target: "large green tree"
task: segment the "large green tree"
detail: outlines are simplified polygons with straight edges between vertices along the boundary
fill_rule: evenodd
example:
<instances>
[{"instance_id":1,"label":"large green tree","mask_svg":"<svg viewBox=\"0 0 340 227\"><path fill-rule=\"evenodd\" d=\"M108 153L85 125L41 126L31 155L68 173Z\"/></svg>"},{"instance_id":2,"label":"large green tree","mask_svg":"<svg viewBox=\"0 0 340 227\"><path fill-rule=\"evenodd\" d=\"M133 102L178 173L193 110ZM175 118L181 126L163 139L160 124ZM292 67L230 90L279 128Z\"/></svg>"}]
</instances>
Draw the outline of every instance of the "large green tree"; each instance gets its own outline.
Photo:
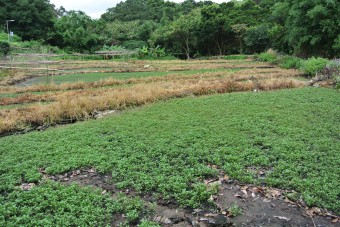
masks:
<instances>
[{"instance_id":1,"label":"large green tree","mask_svg":"<svg viewBox=\"0 0 340 227\"><path fill-rule=\"evenodd\" d=\"M0 19L4 24L5 21L10 19L15 21L11 23L11 30L18 35L22 37L23 40L42 39L40 40L48 41L52 37L54 30L54 22L57 16L54 9L54 5L51 4L49 0L14 0L8 1L0 0Z\"/></svg>"},{"instance_id":2,"label":"large green tree","mask_svg":"<svg viewBox=\"0 0 340 227\"><path fill-rule=\"evenodd\" d=\"M277 24L278 24L284 28L278 31L284 31L284 39L295 54L303 56L318 55L329 57L335 56L340 53L336 46L339 38L340 30L340 5L338 0L302 0L298 1L292 0L280 0L273 7L273 14L276 19Z\"/></svg>"},{"instance_id":3,"label":"large green tree","mask_svg":"<svg viewBox=\"0 0 340 227\"><path fill-rule=\"evenodd\" d=\"M209 5L202 8L202 22L200 44L203 53L216 54L235 53L243 51L243 39L246 33L248 27L257 26L262 23L267 16L266 10L264 10L252 0L248 0L244 1L233 1L226 3Z\"/></svg>"},{"instance_id":4,"label":"large green tree","mask_svg":"<svg viewBox=\"0 0 340 227\"><path fill-rule=\"evenodd\" d=\"M65 15L58 19L55 25L56 31L55 35L55 39L59 39L60 42L56 41L59 46L73 51L82 52L91 52L98 49L99 41L99 37L96 32L96 22L91 19L88 15L81 11L68 11Z\"/></svg>"},{"instance_id":5,"label":"large green tree","mask_svg":"<svg viewBox=\"0 0 340 227\"><path fill-rule=\"evenodd\" d=\"M181 16L181 17L169 24L160 28L154 32L151 38L151 41L154 45L159 44L167 48L171 48L175 54L180 55L183 53L187 59L189 59L197 46L198 38L197 34L200 28L201 16L200 10L197 9L190 12L189 14Z\"/></svg>"}]
</instances>

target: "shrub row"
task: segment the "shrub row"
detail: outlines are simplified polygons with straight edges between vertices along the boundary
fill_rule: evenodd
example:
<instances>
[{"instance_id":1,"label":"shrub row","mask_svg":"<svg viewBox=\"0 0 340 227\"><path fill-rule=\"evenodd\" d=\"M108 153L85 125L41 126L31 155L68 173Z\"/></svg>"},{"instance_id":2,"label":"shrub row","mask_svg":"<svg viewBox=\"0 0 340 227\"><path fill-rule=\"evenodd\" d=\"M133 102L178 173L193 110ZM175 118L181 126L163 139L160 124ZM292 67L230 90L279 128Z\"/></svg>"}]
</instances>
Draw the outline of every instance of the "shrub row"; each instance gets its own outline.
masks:
<instances>
[{"instance_id":1,"label":"shrub row","mask_svg":"<svg viewBox=\"0 0 340 227\"><path fill-rule=\"evenodd\" d=\"M310 77L319 76L319 75L324 77L327 79L333 79L336 81L340 81L340 59L336 59L330 60L324 58L318 57L313 57L306 59L304 59L292 56L278 54L276 51L270 49L269 51L254 56L254 59L258 61L267 62L280 65L280 67L288 69L298 69L304 72L306 76Z\"/></svg>"}]
</instances>

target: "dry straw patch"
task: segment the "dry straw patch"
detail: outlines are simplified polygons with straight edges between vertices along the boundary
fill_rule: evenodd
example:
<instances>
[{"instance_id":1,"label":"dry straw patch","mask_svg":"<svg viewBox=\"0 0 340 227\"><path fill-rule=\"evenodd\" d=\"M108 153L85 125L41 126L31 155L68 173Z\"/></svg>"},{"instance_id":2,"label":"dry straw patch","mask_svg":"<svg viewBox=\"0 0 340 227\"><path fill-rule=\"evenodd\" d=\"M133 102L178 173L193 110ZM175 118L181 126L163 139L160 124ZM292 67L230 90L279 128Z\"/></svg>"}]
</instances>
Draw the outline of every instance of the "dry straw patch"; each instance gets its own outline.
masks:
<instances>
[{"instance_id":1,"label":"dry straw patch","mask_svg":"<svg viewBox=\"0 0 340 227\"><path fill-rule=\"evenodd\" d=\"M56 97L56 101L48 105L39 105L26 108L0 111L0 134L11 131L20 130L28 126L56 123L66 120L72 121L77 120L91 118L94 111L99 111L111 109L123 109L127 107L144 105L145 104L176 97L186 97L192 95L202 95L243 91L264 90L272 90L286 88L291 88L305 86L305 83L291 78L275 79L276 78L252 80L237 81L230 79L222 79L211 78L204 80L205 79L196 80L188 79L186 80L160 81L152 83L142 83L127 87L112 89L107 89L83 91L79 93L76 91L65 92Z\"/></svg>"},{"instance_id":2,"label":"dry straw patch","mask_svg":"<svg viewBox=\"0 0 340 227\"><path fill-rule=\"evenodd\" d=\"M271 90L306 86L306 82L302 82L294 78L301 76L300 72L293 70L274 68L266 63L241 62L217 59L216 60L196 61L131 61L127 62L83 61L66 61L61 64L54 64L53 67L59 68L66 65L70 69L85 67L92 68L108 67L125 68L133 71L142 68L146 64L152 65L150 70L160 70L165 71L199 69L234 68L240 69L244 67L246 69L235 71L226 71L199 73L188 75L173 73L165 76L142 78L133 78L124 80L108 79L95 82L80 82L72 83L36 85L22 88L14 87L0 87L0 94L16 93L16 97L0 98L0 105L19 104L34 102L51 102L45 105L39 104L34 104L24 108L0 110L0 133L12 132L45 124L50 124L80 120L92 118L94 112L115 109L124 109L128 107L139 106L159 100L182 97L245 91ZM31 94L31 92L44 92L41 94Z\"/></svg>"},{"instance_id":3,"label":"dry straw patch","mask_svg":"<svg viewBox=\"0 0 340 227\"><path fill-rule=\"evenodd\" d=\"M9 88L0 88L0 93L6 93L10 92L14 93L35 92L59 91L87 89L103 87L142 83L150 83L160 81L182 80L185 79L199 79L213 77L225 77L230 76L231 79L236 79L243 80L254 77L259 78L270 78L268 77L283 78L300 76L302 75L299 71L295 70L280 69L274 68L270 68L266 69L246 69L235 72L212 72L200 73L189 75L176 74L172 74L165 76L156 77L140 78L133 78L125 80L120 80L111 78L103 80L96 82L81 82L57 84L42 84L21 88L17 88L13 87Z\"/></svg>"},{"instance_id":4,"label":"dry straw patch","mask_svg":"<svg viewBox=\"0 0 340 227\"><path fill-rule=\"evenodd\" d=\"M0 62L0 66L13 67L20 71L20 75L12 76L1 82L1 85L10 85L28 78L50 75L58 76L75 73L80 74L78 73L119 72L136 72L155 71L153 72L162 71L174 71L197 70L201 69L246 68L269 67L273 67L267 63L256 63L245 60L241 61L217 59L215 60L199 60L182 61L178 60L164 61L143 61L139 60L121 61L76 61L72 60L56 61L47 61L44 65L44 61L35 63L28 61L19 62L21 61L5 62ZM150 65L147 69L143 66Z\"/></svg>"}]
</instances>

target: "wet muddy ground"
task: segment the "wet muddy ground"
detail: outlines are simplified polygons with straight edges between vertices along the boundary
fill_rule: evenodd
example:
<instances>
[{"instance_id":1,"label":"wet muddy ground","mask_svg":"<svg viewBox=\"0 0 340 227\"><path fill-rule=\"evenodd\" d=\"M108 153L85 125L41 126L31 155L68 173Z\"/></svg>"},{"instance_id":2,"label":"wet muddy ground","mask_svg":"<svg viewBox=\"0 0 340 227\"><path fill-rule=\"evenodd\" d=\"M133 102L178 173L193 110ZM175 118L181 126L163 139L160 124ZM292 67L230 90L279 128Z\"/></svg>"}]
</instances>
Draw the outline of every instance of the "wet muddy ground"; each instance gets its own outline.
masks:
<instances>
[{"instance_id":1,"label":"wet muddy ground","mask_svg":"<svg viewBox=\"0 0 340 227\"><path fill-rule=\"evenodd\" d=\"M225 178L206 180L205 184L216 184L219 188L219 193L209 199L216 205L201 209L188 209L180 208L175 201L167 201L155 198L150 195L141 195L129 190L120 190L116 188L112 181L111 175L97 173L95 169L83 169L70 172L63 175L50 176L43 173L44 177L67 184L76 183L83 186L92 186L101 189L103 194L110 193L114 198L116 194L122 192L129 196L138 196L145 201L146 207L152 211L148 218L158 223L162 226L184 227L191 226L197 227L216 226L244 226L255 227L266 226L270 227L289 226L317 227L340 226L339 217L325 210L317 208L309 208L301 201L293 201L287 198L287 194L295 192L293 191L289 192L277 189L262 187L251 185L241 185L237 181L227 180ZM117 226L126 219L123 215L117 215L115 221L112 225Z\"/></svg>"}]
</instances>

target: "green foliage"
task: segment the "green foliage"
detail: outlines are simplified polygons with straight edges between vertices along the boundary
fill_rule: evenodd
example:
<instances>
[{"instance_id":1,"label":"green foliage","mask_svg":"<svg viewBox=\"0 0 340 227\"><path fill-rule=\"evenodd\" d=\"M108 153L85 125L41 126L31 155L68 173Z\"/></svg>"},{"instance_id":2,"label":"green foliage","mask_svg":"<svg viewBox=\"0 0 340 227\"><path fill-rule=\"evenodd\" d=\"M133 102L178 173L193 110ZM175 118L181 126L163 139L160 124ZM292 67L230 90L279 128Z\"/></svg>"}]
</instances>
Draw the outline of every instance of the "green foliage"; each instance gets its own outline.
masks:
<instances>
[{"instance_id":1,"label":"green foliage","mask_svg":"<svg viewBox=\"0 0 340 227\"><path fill-rule=\"evenodd\" d=\"M264 13L260 6L251 1L232 1L227 3L215 4L203 7L201 11L202 15L200 30L200 36L199 44L200 42L201 53L210 53L222 55L226 54L238 53L243 51L244 40L243 40L247 32L247 28L259 26L262 20L266 17L266 13Z\"/></svg>"},{"instance_id":2,"label":"green foliage","mask_svg":"<svg viewBox=\"0 0 340 227\"><path fill-rule=\"evenodd\" d=\"M126 49L131 50L139 49L145 47L143 46L147 46L147 43L145 41L137 40L128 40L130 41L126 41L122 43L122 47L123 45Z\"/></svg>"},{"instance_id":3,"label":"green foliage","mask_svg":"<svg viewBox=\"0 0 340 227\"><path fill-rule=\"evenodd\" d=\"M142 220L140 224L139 223L139 227L160 227L160 225L158 223L146 220Z\"/></svg>"},{"instance_id":4,"label":"green foliage","mask_svg":"<svg viewBox=\"0 0 340 227\"><path fill-rule=\"evenodd\" d=\"M261 61L264 62L269 62L274 63L277 58L277 53L272 51L268 51L266 52L258 54L260 55L255 55L255 60Z\"/></svg>"},{"instance_id":5,"label":"green foliage","mask_svg":"<svg viewBox=\"0 0 340 227\"><path fill-rule=\"evenodd\" d=\"M334 89L304 88L258 93L236 93L195 98L176 99L147 106L137 111L130 111L104 119L84 122L39 132L0 138L0 192L2 196L15 190L15 186L28 181L38 182L41 178L38 168L44 168L50 174L62 173L82 167L94 166L100 172L112 173L114 184L120 188L131 188L138 192L156 193L163 199L177 199L182 206L198 206L216 191L201 184L206 179L219 176L219 171L209 166L216 165L232 178L244 182L260 184L263 179L258 179L254 173L247 171L248 166L272 169L264 181L268 186L297 190L307 201L309 206L315 205L339 212L338 187L340 189L338 161L340 157L340 149L338 120L340 116L340 94ZM127 202L123 200L118 203L135 205L121 205L122 209L139 210L138 202ZM67 203L67 198L60 197L58 203ZM130 218L136 217L132 211Z\"/></svg>"},{"instance_id":6,"label":"green foliage","mask_svg":"<svg viewBox=\"0 0 340 227\"><path fill-rule=\"evenodd\" d=\"M241 208L236 204L232 204L230 208L228 209L229 213L232 217L235 217L241 215L243 212L242 208Z\"/></svg>"},{"instance_id":7,"label":"green foliage","mask_svg":"<svg viewBox=\"0 0 340 227\"><path fill-rule=\"evenodd\" d=\"M244 39L245 45L246 43L247 51L248 51L252 53L259 53L264 51L269 47L270 43L269 34L269 30L268 26L262 25L260 26L252 27L247 30Z\"/></svg>"},{"instance_id":8,"label":"green foliage","mask_svg":"<svg viewBox=\"0 0 340 227\"><path fill-rule=\"evenodd\" d=\"M12 19L16 21L12 22L9 22L9 29L20 36L23 40L42 39L48 42L54 31L54 22L57 17L54 11L53 5L47 0L14 0L12 1L2 1L1 3L0 20L3 24L7 20Z\"/></svg>"},{"instance_id":9,"label":"green foliage","mask_svg":"<svg viewBox=\"0 0 340 227\"><path fill-rule=\"evenodd\" d=\"M123 51L127 50L125 48L121 46L113 45L109 46L104 44L102 48L101 47L101 51Z\"/></svg>"},{"instance_id":10,"label":"green foliage","mask_svg":"<svg viewBox=\"0 0 340 227\"><path fill-rule=\"evenodd\" d=\"M3 56L7 56L10 51L11 47L9 43L4 41L0 41L0 56L3 55Z\"/></svg>"},{"instance_id":11,"label":"green foliage","mask_svg":"<svg viewBox=\"0 0 340 227\"><path fill-rule=\"evenodd\" d=\"M316 75L318 73L322 71L326 66L328 62L328 60L323 58L318 58L312 57L302 62L301 67L300 67L307 75L311 77Z\"/></svg>"},{"instance_id":12,"label":"green foliage","mask_svg":"<svg viewBox=\"0 0 340 227\"><path fill-rule=\"evenodd\" d=\"M280 67L288 69L298 69L300 68L303 61L302 59L296 57L290 56L282 56L284 57L280 58L279 63L280 61Z\"/></svg>"},{"instance_id":13,"label":"green foliage","mask_svg":"<svg viewBox=\"0 0 340 227\"><path fill-rule=\"evenodd\" d=\"M303 56L309 56L313 55L331 57L336 54L336 39L340 33L340 27L338 24L340 12L340 7L338 6L338 2L334 1L314 0L316 1L303 0L299 1L283 0L285 1L278 1L273 7L272 12L275 22L284 28L281 30L285 32L282 35L286 43L295 54Z\"/></svg>"},{"instance_id":14,"label":"green foliage","mask_svg":"<svg viewBox=\"0 0 340 227\"><path fill-rule=\"evenodd\" d=\"M159 59L165 57L166 55L165 49L160 47L161 46L157 46L154 48L150 48L146 46L143 46L142 48L138 50L138 54L140 59Z\"/></svg>"},{"instance_id":15,"label":"green foliage","mask_svg":"<svg viewBox=\"0 0 340 227\"><path fill-rule=\"evenodd\" d=\"M8 39L8 34L0 31L0 41L6 41L7 43ZM17 35L15 33L13 37L11 37L11 42L21 42L21 37L20 37Z\"/></svg>"},{"instance_id":16,"label":"green foliage","mask_svg":"<svg viewBox=\"0 0 340 227\"><path fill-rule=\"evenodd\" d=\"M133 217L128 220L134 222L139 215L143 207L143 203L138 199L130 199L120 195L114 200L107 195L102 195L101 191L88 187L81 187L75 184L70 186L65 186L54 182L48 181L34 187L29 191L16 190L5 196L0 197L0 225L3 226L106 226L112 223L114 213L125 213L129 218L133 213Z\"/></svg>"},{"instance_id":17,"label":"green foliage","mask_svg":"<svg viewBox=\"0 0 340 227\"><path fill-rule=\"evenodd\" d=\"M87 15L83 12L79 11L69 11L69 12L57 20L56 24L55 22L56 33L54 37L55 41L55 44L61 47L72 51L83 52L92 52L95 50L99 49L99 38L95 30L96 29L95 22Z\"/></svg>"},{"instance_id":18,"label":"green foliage","mask_svg":"<svg viewBox=\"0 0 340 227\"><path fill-rule=\"evenodd\" d=\"M165 26L158 29L153 33L150 41L153 45L158 44L163 46L167 49L172 49L177 55L181 55L183 50L186 58L189 59L192 52L192 48L195 48L197 44L197 29L199 29L201 17L200 10L195 10L186 15L181 17L175 21Z\"/></svg>"}]
</instances>

